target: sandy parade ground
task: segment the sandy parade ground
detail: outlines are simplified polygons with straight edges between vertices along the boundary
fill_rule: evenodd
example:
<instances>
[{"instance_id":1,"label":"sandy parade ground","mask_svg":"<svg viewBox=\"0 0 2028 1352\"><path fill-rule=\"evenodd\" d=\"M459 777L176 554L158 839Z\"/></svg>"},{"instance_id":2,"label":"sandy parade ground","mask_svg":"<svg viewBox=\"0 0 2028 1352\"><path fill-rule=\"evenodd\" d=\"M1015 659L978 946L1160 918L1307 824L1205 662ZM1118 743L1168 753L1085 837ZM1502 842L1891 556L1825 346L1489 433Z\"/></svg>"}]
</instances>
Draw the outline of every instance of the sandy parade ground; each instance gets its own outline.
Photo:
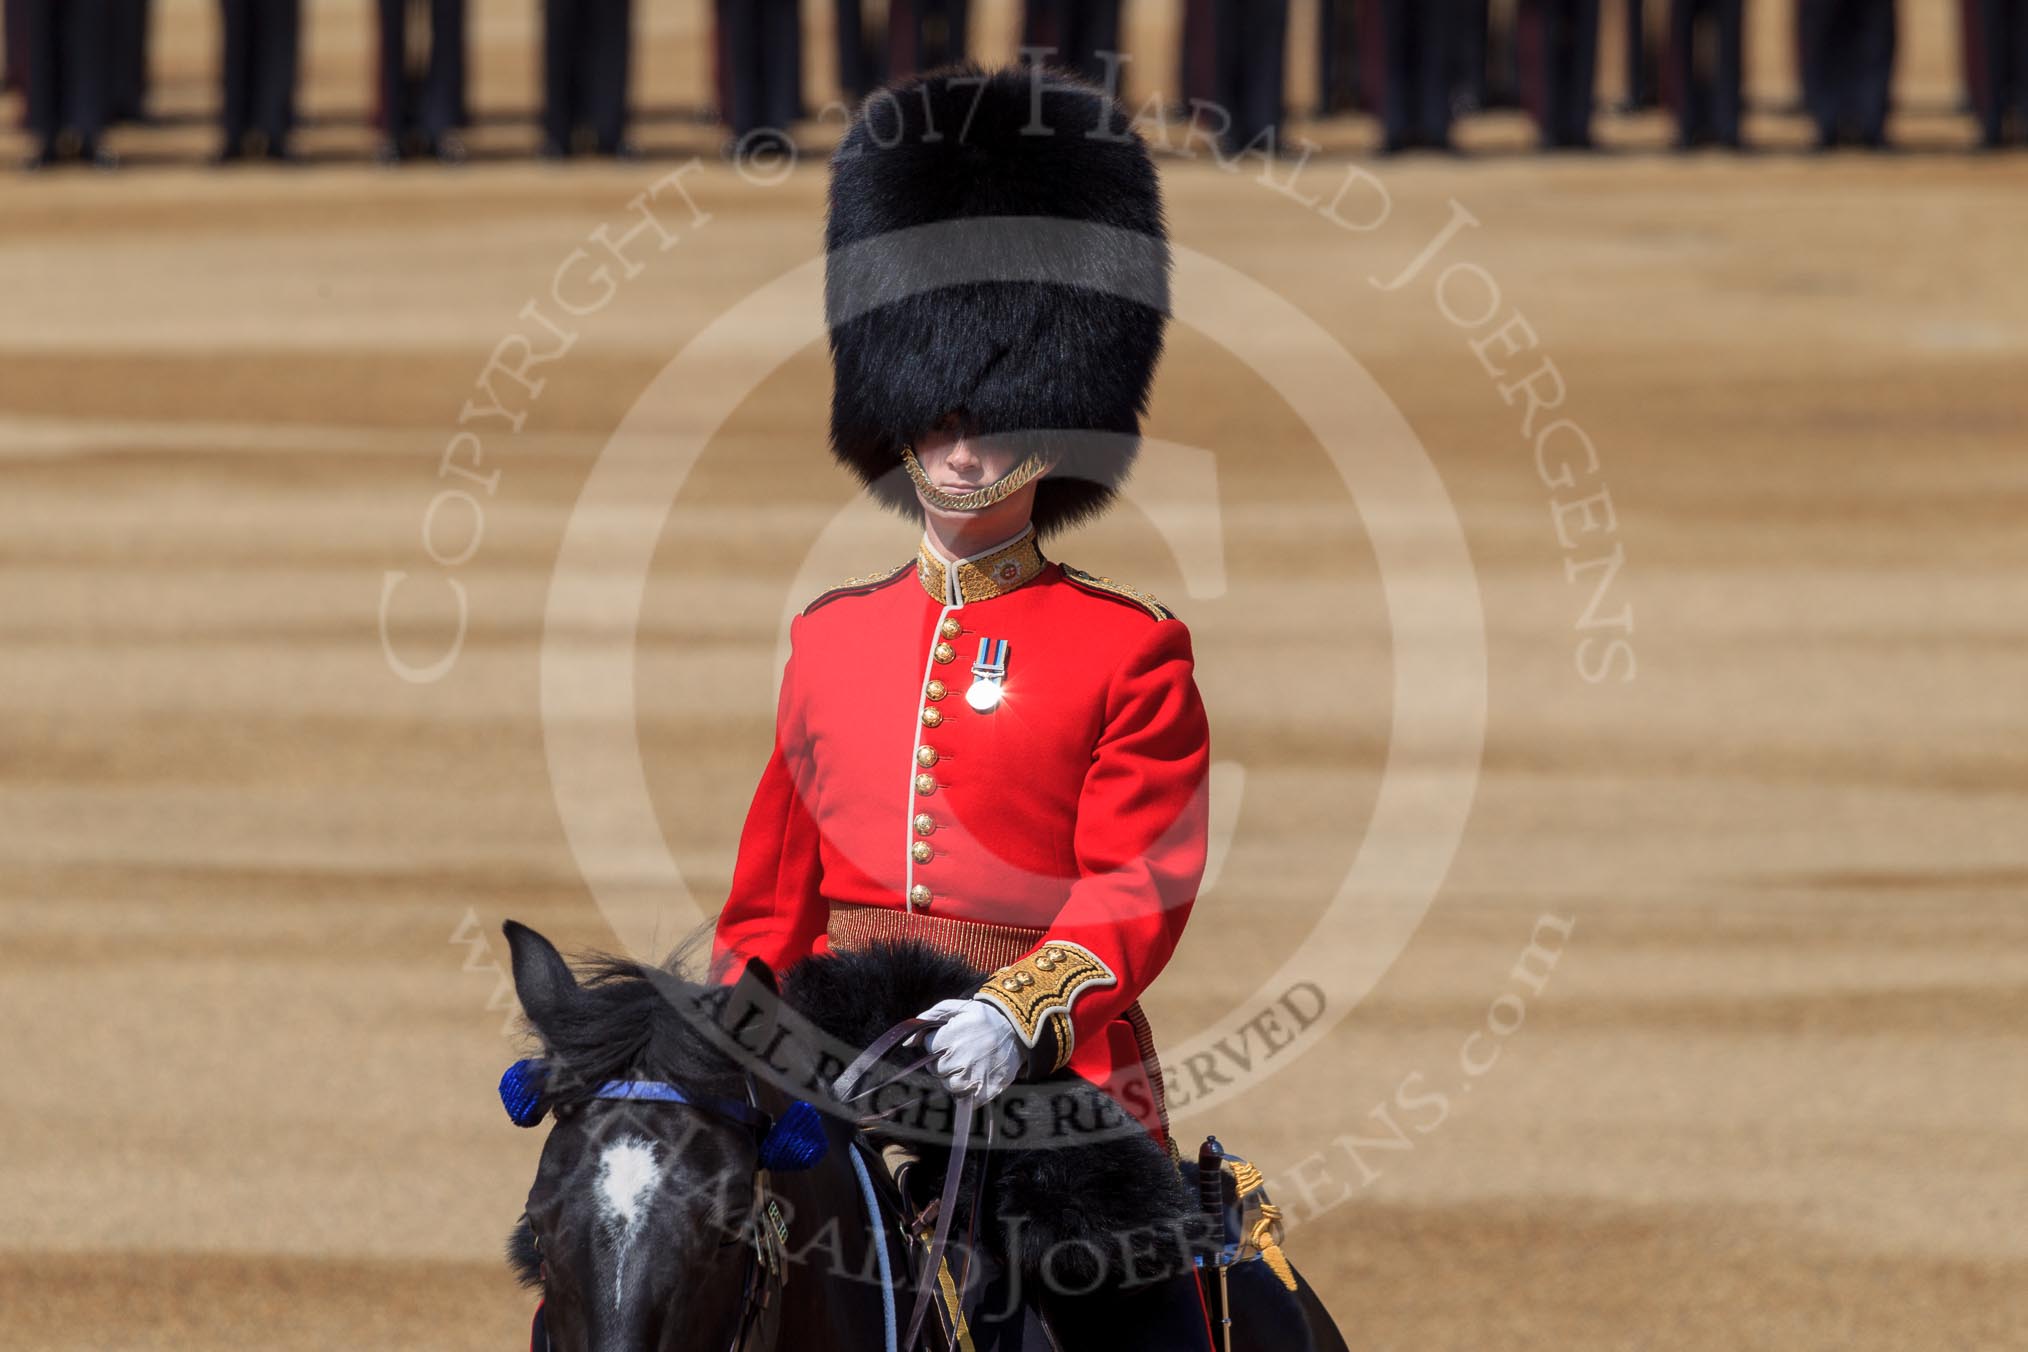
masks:
<instances>
[{"instance_id":1,"label":"sandy parade ground","mask_svg":"<svg viewBox=\"0 0 2028 1352\"><path fill-rule=\"evenodd\" d=\"M1602 119L1607 154L1539 158L1512 113L1471 123L1468 158L1373 160L1365 118L1294 125L1322 146L1308 161L1220 163L1178 123L1153 123L1179 253L1178 317L1127 507L1045 552L1152 590L1191 624L1214 737L1214 875L1148 1010L1167 1049L1184 1140L1211 1132L1262 1162L1292 1222L1289 1245L1359 1349L1961 1349L2028 1345L2028 158L1971 157L1955 100L1953 5L1908 4L1896 155L1804 155L1780 5L1756 7L1754 156L1671 155L1657 116ZM303 166L209 170L213 7L159 4L157 125L117 133L124 170L0 176L0 1092L0 1346L32 1348L519 1348L531 1306L498 1258L540 1143L503 1120L492 1082L515 1055L498 923L512 915L575 947L659 949L714 912L769 739L787 617L821 587L909 556L911 529L859 503L823 448L829 377L817 307L827 123L810 128L797 164L736 173L706 122L698 5L645 4L638 163L535 163L532 5L477 4L474 161L458 170L371 164L363 6L313 2ZM1317 1022L1313 1046L1267 1046L1257 1017L1297 987L1284 1019ZM1135 40L1166 52L1165 6L1145 4ZM1009 46L1004 4L983 6L984 51Z\"/></svg>"}]
</instances>

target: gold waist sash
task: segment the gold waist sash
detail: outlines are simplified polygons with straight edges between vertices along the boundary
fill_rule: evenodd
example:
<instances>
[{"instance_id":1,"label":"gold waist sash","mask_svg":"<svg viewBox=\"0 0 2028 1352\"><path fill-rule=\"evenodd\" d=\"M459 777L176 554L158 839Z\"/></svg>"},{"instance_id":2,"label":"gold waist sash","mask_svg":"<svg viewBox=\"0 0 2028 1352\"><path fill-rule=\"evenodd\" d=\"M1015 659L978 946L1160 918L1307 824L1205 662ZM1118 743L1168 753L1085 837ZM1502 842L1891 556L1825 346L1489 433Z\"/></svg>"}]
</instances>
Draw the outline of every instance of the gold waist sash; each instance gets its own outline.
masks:
<instances>
[{"instance_id":1,"label":"gold waist sash","mask_svg":"<svg viewBox=\"0 0 2028 1352\"><path fill-rule=\"evenodd\" d=\"M1021 959L1046 937L1046 930L969 921L881 907L833 905L826 928L833 949L854 952L880 942L917 941L934 950L960 957L987 974Z\"/></svg>"}]
</instances>

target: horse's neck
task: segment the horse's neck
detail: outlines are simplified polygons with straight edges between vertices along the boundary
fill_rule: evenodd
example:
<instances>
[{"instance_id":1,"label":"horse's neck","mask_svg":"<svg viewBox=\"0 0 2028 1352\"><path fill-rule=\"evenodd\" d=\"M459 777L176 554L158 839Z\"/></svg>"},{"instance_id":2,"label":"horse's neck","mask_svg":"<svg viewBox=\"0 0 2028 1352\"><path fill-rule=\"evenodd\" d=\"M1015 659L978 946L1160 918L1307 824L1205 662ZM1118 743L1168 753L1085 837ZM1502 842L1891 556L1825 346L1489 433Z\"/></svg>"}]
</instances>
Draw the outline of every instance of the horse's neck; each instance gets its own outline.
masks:
<instances>
[{"instance_id":1,"label":"horse's neck","mask_svg":"<svg viewBox=\"0 0 2028 1352\"><path fill-rule=\"evenodd\" d=\"M779 1344L782 1349L813 1347L836 1348L840 1352L875 1352L884 1347L884 1300L900 1298L883 1288L879 1238L870 1221L863 1188L848 1150L835 1147L820 1165L806 1172L776 1176L776 1190L790 1216L789 1263Z\"/></svg>"}]
</instances>

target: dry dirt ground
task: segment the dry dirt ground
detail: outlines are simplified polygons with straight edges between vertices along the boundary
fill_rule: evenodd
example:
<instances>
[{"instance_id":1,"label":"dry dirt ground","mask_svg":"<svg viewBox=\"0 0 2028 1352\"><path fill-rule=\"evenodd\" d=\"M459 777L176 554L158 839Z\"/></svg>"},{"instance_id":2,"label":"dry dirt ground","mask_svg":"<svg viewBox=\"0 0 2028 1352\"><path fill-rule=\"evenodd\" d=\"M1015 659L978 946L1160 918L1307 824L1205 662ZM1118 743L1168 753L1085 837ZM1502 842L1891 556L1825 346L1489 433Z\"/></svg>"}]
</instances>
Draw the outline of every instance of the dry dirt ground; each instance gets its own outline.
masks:
<instances>
[{"instance_id":1,"label":"dry dirt ground","mask_svg":"<svg viewBox=\"0 0 2028 1352\"><path fill-rule=\"evenodd\" d=\"M1366 162L1364 122L1329 123L1302 174L1165 156L1172 222L1190 260L1134 501L1052 552L1157 592L1192 624L1220 767L1219 870L1151 1007L1166 1044L1215 1047L1176 1073L1191 1097L1285 960L1322 963L1329 1036L1183 1121L1261 1159L1294 1221L1290 1243L1361 1349L1998 1348L2028 1344L2028 752L2027 162L1959 154L1947 5L1911 5L1902 156L1673 158L1652 118L1610 123L1618 154L1542 161L1509 118L1475 125L1471 161ZM576 946L665 943L712 909L767 745L784 617L819 586L907 555L908 528L858 507L823 451L828 374L808 283L822 205L821 151L777 181L742 180L715 158L690 7L660 3L642 56L645 163L556 169L530 163L528 5L480 6L477 163L455 173L365 163L364 16L343 3L314 5L307 168L207 172L210 7L163 4L159 127L122 132L128 172L0 179L0 1016L6 1025L0 1343L39 1348L519 1347L529 1306L497 1259L539 1144L503 1121L491 1083L516 1046L504 1021L497 923L515 915ZM681 240L602 288L578 249L671 173L659 210ZM498 345L517 333L554 352L529 302L571 336L534 391L496 372L491 389L521 421L459 420ZM1780 6L1757 6L1760 136L1793 146ZM1537 466L1526 422L1531 389L1569 421ZM1330 905L1362 846L1378 867L1344 907ZM1411 283L1388 283L1450 223L1458 232ZM1450 858L1426 913L1413 878ZM397 677L400 662L449 666L432 684ZM1455 843L1441 809L1476 789Z\"/></svg>"}]
</instances>

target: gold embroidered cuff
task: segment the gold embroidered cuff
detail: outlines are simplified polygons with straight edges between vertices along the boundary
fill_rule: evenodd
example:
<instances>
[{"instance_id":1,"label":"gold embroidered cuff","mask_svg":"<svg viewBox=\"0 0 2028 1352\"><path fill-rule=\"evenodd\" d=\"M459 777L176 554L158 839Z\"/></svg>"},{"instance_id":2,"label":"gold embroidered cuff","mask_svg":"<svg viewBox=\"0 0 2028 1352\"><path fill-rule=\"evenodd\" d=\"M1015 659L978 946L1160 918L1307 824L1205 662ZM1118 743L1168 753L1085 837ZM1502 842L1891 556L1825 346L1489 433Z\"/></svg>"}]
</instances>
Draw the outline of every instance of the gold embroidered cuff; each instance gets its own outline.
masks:
<instances>
[{"instance_id":1,"label":"gold embroidered cuff","mask_svg":"<svg viewBox=\"0 0 2028 1352\"><path fill-rule=\"evenodd\" d=\"M1054 1053L1032 1059L1047 1062L1040 1069L1057 1070L1069 1061L1075 1040L1069 1017L1074 1000L1087 988L1116 986L1118 977L1090 950L1071 942L1047 941L1023 958L994 972L981 988L978 996L991 1001L1009 1016L1021 1041L1033 1053Z\"/></svg>"}]
</instances>

